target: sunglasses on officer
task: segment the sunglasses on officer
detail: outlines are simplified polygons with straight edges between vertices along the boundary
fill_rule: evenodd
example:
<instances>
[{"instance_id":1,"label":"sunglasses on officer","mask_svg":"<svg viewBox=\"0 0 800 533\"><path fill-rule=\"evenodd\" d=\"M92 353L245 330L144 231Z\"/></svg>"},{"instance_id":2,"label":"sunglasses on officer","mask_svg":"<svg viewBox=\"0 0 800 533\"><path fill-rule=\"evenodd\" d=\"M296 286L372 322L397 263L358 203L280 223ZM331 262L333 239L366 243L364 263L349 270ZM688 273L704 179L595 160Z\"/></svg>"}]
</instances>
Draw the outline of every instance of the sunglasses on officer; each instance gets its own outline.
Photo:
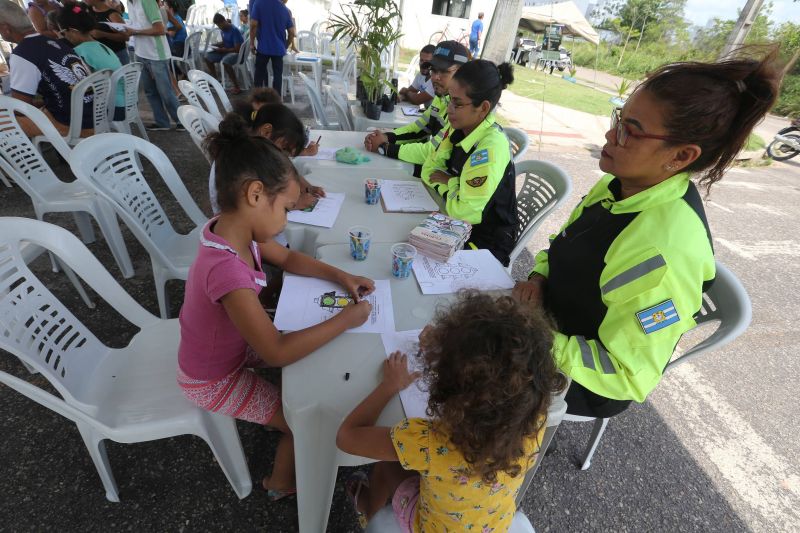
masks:
<instances>
[{"instance_id":1,"label":"sunglasses on officer","mask_svg":"<svg viewBox=\"0 0 800 533\"><path fill-rule=\"evenodd\" d=\"M633 130L632 126L621 119L621 114L622 108L616 108L612 110L611 119L611 129L615 131L616 146L625 147L629 137L636 138L643 138L661 140L678 143L685 142L681 140L670 136L657 135L638 132Z\"/></svg>"}]
</instances>

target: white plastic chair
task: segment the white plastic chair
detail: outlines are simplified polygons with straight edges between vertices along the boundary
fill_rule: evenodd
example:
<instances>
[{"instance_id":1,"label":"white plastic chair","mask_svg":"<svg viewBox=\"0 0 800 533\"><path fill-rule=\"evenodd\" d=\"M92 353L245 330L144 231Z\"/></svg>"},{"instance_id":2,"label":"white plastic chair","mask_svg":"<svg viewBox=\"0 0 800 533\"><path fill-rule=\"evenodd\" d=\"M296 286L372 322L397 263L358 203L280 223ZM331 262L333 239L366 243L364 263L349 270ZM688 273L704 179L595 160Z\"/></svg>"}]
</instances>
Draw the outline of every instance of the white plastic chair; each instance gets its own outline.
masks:
<instances>
[{"instance_id":1,"label":"white plastic chair","mask_svg":"<svg viewBox=\"0 0 800 533\"><path fill-rule=\"evenodd\" d=\"M110 78L112 71L108 69L101 69L91 74L73 86L70 101L70 122L68 132L64 139L69 146L74 146L83 140L80 136L83 125L83 112L85 99L91 90L92 96L92 113L94 133L106 133L111 131L111 127L108 112L108 102L111 93L110 86ZM41 145L51 141L45 137L41 135L34 138L34 145L41 150Z\"/></svg>"},{"instance_id":2,"label":"white plastic chair","mask_svg":"<svg viewBox=\"0 0 800 533\"><path fill-rule=\"evenodd\" d=\"M294 84L293 74L291 66L284 62L282 72L281 97L283 100L287 91L289 94L291 103L294 104L296 99ZM267 69L268 86L271 86L272 74L271 67Z\"/></svg>"},{"instance_id":3,"label":"white plastic chair","mask_svg":"<svg viewBox=\"0 0 800 533\"><path fill-rule=\"evenodd\" d=\"M233 70L243 90L249 90L251 87L251 80L249 74L247 63L249 56L250 49L249 40L245 40L240 47L237 57L237 61L233 66ZM226 74L224 66L220 62L221 84L224 88L226 85Z\"/></svg>"},{"instance_id":4,"label":"white plastic chair","mask_svg":"<svg viewBox=\"0 0 800 533\"><path fill-rule=\"evenodd\" d=\"M521 189L517 196L518 235L516 244L510 254L510 261L506 271L510 273L515 260L526 247L535 232L547 216L566 200L570 196L572 189L572 180L566 172L557 166L547 162L535 160L527 160L515 165L518 178L523 173L524 181Z\"/></svg>"},{"instance_id":5,"label":"white plastic chair","mask_svg":"<svg viewBox=\"0 0 800 533\"><path fill-rule=\"evenodd\" d=\"M92 136L73 150L70 160L70 166L78 179L93 183L111 202L119 216L150 255L161 318L168 318L169 303L165 289L166 282L171 279L186 280L190 266L196 256L199 243L199 234L207 219L193 200L169 159L158 147L137 137L115 133ZM135 161L136 154L148 159L196 227L187 235L177 233Z\"/></svg>"},{"instance_id":6,"label":"white plastic chair","mask_svg":"<svg viewBox=\"0 0 800 533\"><path fill-rule=\"evenodd\" d=\"M331 103L336 114L339 126L342 131L354 131L354 127L348 114L347 106L339 92L326 85L325 88L328 99Z\"/></svg>"},{"instance_id":7,"label":"white plastic chair","mask_svg":"<svg viewBox=\"0 0 800 533\"><path fill-rule=\"evenodd\" d=\"M178 87L180 91L186 98L190 105L206 111L204 104L201 100L194 85L190 81L186 80L179 80L178 83Z\"/></svg>"},{"instance_id":8,"label":"white plastic chair","mask_svg":"<svg viewBox=\"0 0 800 533\"><path fill-rule=\"evenodd\" d=\"M377 512L372 518L365 529L365 533L398 533L402 531L396 520L392 506L388 505ZM513 521L506 533L535 533L534 529L527 517L521 511L517 511L514 516Z\"/></svg>"},{"instance_id":9,"label":"white plastic chair","mask_svg":"<svg viewBox=\"0 0 800 533\"><path fill-rule=\"evenodd\" d=\"M318 35L320 59L324 61L330 61L335 69L335 51L333 37L333 33L325 32Z\"/></svg>"},{"instance_id":10,"label":"white plastic chair","mask_svg":"<svg viewBox=\"0 0 800 533\"><path fill-rule=\"evenodd\" d=\"M189 133L194 143L210 163L210 157L204 149L202 145L205 138L209 133L217 131L220 120L209 113L197 107L190 105L183 105L178 107L177 111L179 120L184 127Z\"/></svg>"},{"instance_id":11,"label":"white plastic chair","mask_svg":"<svg viewBox=\"0 0 800 533\"><path fill-rule=\"evenodd\" d=\"M355 54L351 51L344 60L341 70L328 69L326 72L329 84L333 85L336 84L341 85L345 94L349 94L352 80L356 78L356 66L357 62Z\"/></svg>"},{"instance_id":12,"label":"white plastic chair","mask_svg":"<svg viewBox=\"0 0 800 533\"><path fill-rule=\"evenodd\" d=\"M16 115L26 116L38 127L62 158L69 160L71 150L48 118L38 109L15 98L0 95L0 170L12 178L31 198L36 216L41 221L46 213L72 213L83 241L87 243L93 242L95 237L89 215L95 218L124 277L129 278L134 275L134 270L112 206L90 185L78 182L64 182L59 179L19 125ZM53 268L58 269L54 261Z\"/></svg>"},{"instance_id":13,"label":"white plastic chair","mask_svg":"<svg viewBox=\"0 0 800 533\"><path fill-rule=\"evenodd\" d=\"M234 419L200 409L186 400L176 382L177 353L180 334L178 320L161 320L145 310L122 288L89 251L70 232L54 225L25 218L0 218L0 324L0 348L15 356L47 379L57 395L6 372L0 370L0 382L64 417L75 422L98 472L109 501L120 501L105 445L106 438L121 443L143 442L186 434L197 435L206 441L239 498L244 498L251 492L252 483ZM126 347L117 349L107 347L56 298L26 265L20 249L25 241L47 249L59 257L120 314L140 330Z\"/></svg>"},{"instance_id":14,"label":"white plastic chair","mask_svg":"<svg viewBox=\"0 0 800 533\"><path fill-rule=\"evenodd\" d=\"M137 62L133 62L123 66L112 74L110 80L110 88L115 94L119 82L123 83L125 99L125 118L120 121L113 121L115 109L115 97L109 97L108 104L109 119L113 130L120 133L133 134L131 126L135 125L140 137L149 140L146 130L142 122L138 108L138 99L139 83L143 65Z\"/></svg>"},{"instance_id":15,"label":"white plastic chair","mask_svg":"<svg viewBox=\"0 0 800 533\"><path fill-rule=\"evenodd\" d=\"M509 141L512 152L512 158L515 163L519 163L529 147L529 137L527 133L521 129L509 127L504 127L503 130Z\"/></svg>"},{"instance_id":16,"label":"white plastic chair","mask_svg":"<svg viewBox=\"0 0 800 533\"><path fill-rule=\"evenodd\" d=\"M709 290L703 296L703 304L699 313L694 317L698 326L712 322L719 322L717 329L696 345L685 351L676 352L677 356L666 365L664 373L702 354L719 348L731 342L747 329L752 319L752 308L748 293L736 276L721 263L716 261L716 278ZM578 422L595 422L581 465L581 470L586 470L590 467L592 458L610 419L589 417L566 414L563 421Z\"/></svg>"},{"instance_id":17,"label":"white plastic chair","mask_svg":"<svg viewBox=\"0 0 800 533\"><path fill-rule=\"evenodd\" d=\"M340 124L329 120L327 116L326 111L315 83L303 73L297 72L298 75L304 84L311 103L312 110L316 124L316 129L335 130L340 130Z\"/></svg>"},{"instance_id":18,"label":"white plastic chair","mask_svg":"<svg viewBox=\"0 0 800 533\"><path fill-rule=\"evenodd\" d=\"M298 44L298 50L301 52L314 53L314 54L318 53L317 34L310 31L299 31L296 37Z\"/></svg>"},{"instance_id":19,"label":"white plastic chair","mask_svg":"<svg viewBox=\"0 0 800 533\"><path fill-rule=\"evenodd\" d=\"M212 76L204 71L196 70L190 70L187 76L189 80L194 86L198 96L204 103L209 112L221 119L224 115L232 110L232 106L228 97L222 85ZM221 102L222 107L221 109L214 96Z\"/></svg>"},{"instance_id":20,"label":"white plastic chair","mask_svg":"<svg viewBox=\"0 0 800 533\"><path fill-rule=\"evenodd\" d=\"M177 78L177 72L176 65L179 66L184 73L190 70L199 68L203 58L198 56L201 54L200 50L203 31L194 31L185 40L183 55L181 57L175 56L171 56L170 61L170 66L173 76Z\"/></svg>"}]
</instances>

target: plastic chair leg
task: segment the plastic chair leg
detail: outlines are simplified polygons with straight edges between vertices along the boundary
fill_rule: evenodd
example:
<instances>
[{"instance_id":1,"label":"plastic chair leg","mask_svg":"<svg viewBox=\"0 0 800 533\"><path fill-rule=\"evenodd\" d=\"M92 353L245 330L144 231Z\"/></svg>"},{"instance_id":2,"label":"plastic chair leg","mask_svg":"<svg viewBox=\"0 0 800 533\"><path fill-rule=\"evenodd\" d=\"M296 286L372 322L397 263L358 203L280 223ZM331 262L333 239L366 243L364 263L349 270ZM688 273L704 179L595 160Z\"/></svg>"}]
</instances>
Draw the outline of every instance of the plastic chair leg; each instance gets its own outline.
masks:
<instances>
[{"instance_id":1,"label":"plastic chair leg","mask_svg":"<svg viewBox=\"0 0 800 533\"><path fill-rule=\"evenodd\" d=\"M81 298L87 306L91 309L95 309L95 304L91 300L85 290L80 281L73 271L67 265L62 262L57 260L61 268L64 272L67 277L73 285Z\"/></svg>"},{"instance_id":2,"label":"plastic chair leg","mask_svg":"<svg viewBox=\"0 0 800 533\"><path fill-rule=\"evenodd\" d=\"M118 488L111 469L106 450L104 440L92 427L77 421L77 425L85 444L94 463L106 491L106 498L110 501L115 502L119 502Z\"/></svg>"},{"instance_id":3,"label":"plastic chair leg","mask_svg":"<svg viewBox=\"0 0 800 533\"><path fill-rule=\"evenodd\" d=\"M170 304L168 295L166 291L166 283L170 278L161 265L157 263L157 259L151 257L151 261L155 286L156 290L160 316L163 319L169 319L169 314Z\"/></svg>"},{"instance_id":4,"label":"plastic chair leg","mask_svg":"<svg viewBox=\"0 0 800 533\"><path fill-rule=\"evenodd\" d=\"M95 239L95 235L88 213L77 211L73 213L73 217L76 223L81 240L86 244L94 243Z\"/></svg>"},{"instance_id":5,"label":"plastic chair leg","mask_svg":"<svg viewBox=\"0 0 800 533\"><path fill-rule=\"evenodd\" d=\"M212 451L220 467L239 498L243 499L251 493L253 485L246 459L237 430L235 419L203 410L201 414L206 435L205 439Z\"/></svg>"},{"instance_id":6,"label":"plastic chair leg","mask_svg":"<svg viewBox=\"0 0 800 533\"><path fill-rule=\"evenodd\" d=\"M0 179L7 188L12 188L12 185L9 180L2 171L1 173L0 171Z\"/></svg>"},{"instance_id":7,"label":"plastic chair leg","mask_svg":"<svg viewBox=\"0 0 800 533\"><path fill-rule=\"evenodd\" d=\"M94 215L113 256L124 278L131 278L134 274L134 269L113 208L104 200L99 199L95 204L95 210Z\"/></svg>"},{"instance_id":8,"label":"plastic chair leg","mask_svg":"<svg viewBox=\"0 0 800 533\"><path fill-rule=\"evenodd\" d=\"M593 455L607 426L609 419L607 418L600 418L595 420L590 439L582 463L581 470L585 470L589 469Z\"/></svg>"}]
</instances>

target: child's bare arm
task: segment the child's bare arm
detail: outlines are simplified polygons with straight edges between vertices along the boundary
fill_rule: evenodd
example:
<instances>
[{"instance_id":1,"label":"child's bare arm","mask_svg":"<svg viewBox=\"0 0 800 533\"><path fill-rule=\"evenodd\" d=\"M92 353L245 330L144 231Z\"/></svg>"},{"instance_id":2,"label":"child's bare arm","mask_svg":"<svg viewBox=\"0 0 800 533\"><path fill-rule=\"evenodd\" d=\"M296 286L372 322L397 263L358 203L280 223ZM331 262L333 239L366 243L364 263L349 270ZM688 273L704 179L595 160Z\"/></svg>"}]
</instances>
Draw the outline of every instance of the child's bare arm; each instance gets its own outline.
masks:
<instances>
[{"instance_id":1,"label":"child's bare arm","mask_svg":"<svg viewBox=\"0 0 800 533\"><path fill-rule=\"evenodd\" d=\"M365 322L371 311L371 306L366 300L349 306L333 317L315 326L294 332L282 334L277 330L262 307L255 292L248 289L237 289L223 296L221 301L229 317L248 344L257 352L262 359L272 366L281 367L288 365L306 356L348 329L359 326Z\"/></svg>"},{"instance_id":2,"label":"child's bare arm","mask_svg":"<svg viewBox=\"0 0 800 533\"><path fill-rule=\"evenodd\" d=\"M375 426L376 421L388 402L398 393L407 387L418 377L419 373L409 373L407 365L407 356L395 351L384 363L384 376L382 381L371 394L358 405L346 418L338 431L336 443L341 450L351 454L380 460L397 461L398 457L390 436L390 428Z\"/></svg>"}]
</instances>

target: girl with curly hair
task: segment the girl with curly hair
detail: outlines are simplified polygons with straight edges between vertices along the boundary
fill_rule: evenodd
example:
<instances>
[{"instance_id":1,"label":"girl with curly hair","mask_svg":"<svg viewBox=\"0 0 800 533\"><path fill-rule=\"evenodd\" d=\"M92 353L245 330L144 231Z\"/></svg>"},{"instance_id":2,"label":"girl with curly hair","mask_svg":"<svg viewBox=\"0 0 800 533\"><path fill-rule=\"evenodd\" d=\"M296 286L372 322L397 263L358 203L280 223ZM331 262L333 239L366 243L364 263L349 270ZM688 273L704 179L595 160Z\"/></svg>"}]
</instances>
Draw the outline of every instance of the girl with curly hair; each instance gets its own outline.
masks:
<instances>
[{"instance_id":1,"label":"girl with curly hair","mask_svg":"<svg viewBox=\"0 0 800 533\"><path fill-rule=\"evenodd\" d=\"M350 454L382 460L373 467L369 480L361 471L350 477L346 488L363 525L391 499L394 515L403 531L507 531L516 512L515 499L528 468L534 465L545 427L546 415L552 394L566 386L565 377L558 373L551 355L552 327L543 315L505 295L499 298L476 292L464 292L449 309L439 311L431 324L420 334L421 372L408 372L407 356L396 351L385 361L383 381L344 421L337 435L337 447ZM406 419L392 428L374 425L389 400L419 377L430 392L427 413L430 419Z\"/></svg>"}]
</instances>

